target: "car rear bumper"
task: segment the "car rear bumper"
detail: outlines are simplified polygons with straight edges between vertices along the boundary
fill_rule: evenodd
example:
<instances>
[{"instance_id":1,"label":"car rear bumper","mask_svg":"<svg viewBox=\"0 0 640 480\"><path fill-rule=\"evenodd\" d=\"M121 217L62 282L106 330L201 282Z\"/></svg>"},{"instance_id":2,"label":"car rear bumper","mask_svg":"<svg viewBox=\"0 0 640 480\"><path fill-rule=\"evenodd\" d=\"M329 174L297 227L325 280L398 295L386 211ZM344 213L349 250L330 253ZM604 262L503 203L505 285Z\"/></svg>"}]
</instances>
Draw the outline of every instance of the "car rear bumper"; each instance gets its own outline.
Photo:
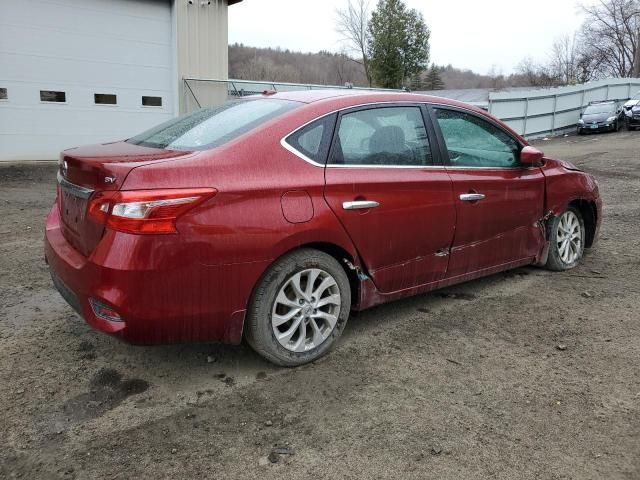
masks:
<instances>
[{"instance_id":1,"label":"car rear bumper","mask_svg":"<svg viewBox=\"0 0 640 480\"><path fill-rule=\"evenodd\" d=\"M253 286L267 265L259 263L207 266L196 262L177 262L171 256L171 250L165 248L153 253L135 246L136 236L124 234L128 245L126 249L117 247L112 239L103 239L102 244L88 257L83 256L69 244L62 234L58 209L55 205L47 219L45 234L45 258L49 266L54 284L64 299L93 328L133 344L159 344L204 341L219 341L235 344L240 344L246 306ZM113 321L97 316L88 299L94 299L117 312L122 321Z\"/></svg>"}]
</instances>

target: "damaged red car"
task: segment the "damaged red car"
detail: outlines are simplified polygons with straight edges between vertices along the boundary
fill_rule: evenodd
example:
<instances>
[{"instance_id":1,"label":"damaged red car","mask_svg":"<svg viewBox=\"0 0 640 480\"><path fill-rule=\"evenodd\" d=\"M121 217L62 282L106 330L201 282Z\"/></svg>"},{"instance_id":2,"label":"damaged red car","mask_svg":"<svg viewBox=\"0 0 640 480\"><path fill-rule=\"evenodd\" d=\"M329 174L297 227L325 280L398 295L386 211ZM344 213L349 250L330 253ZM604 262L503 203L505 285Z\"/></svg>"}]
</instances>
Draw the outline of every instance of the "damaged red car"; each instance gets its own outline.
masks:
<instances>
[{"instance_id":1,"label":"damaged red car","mask_svg":"<svg viewBox=\"0 0 640 480\"><path fill-rule=\"evenodd\" d=\"M405 93L378 93L350 91L307 91L260 95L204 109L168 122L126 141L71 149L61 153L57 198L46 222L45 254L54 283L67 302L95 329L134 344L217 341L239 344L243 338L261 355L278 365L293 366L309 362L327 353L343 332L350 312L525 265L538 265L558 271L574 268L597 238L601 217L601 201L595 179L567 162L547 158L504 124L483 111L455 101Z\"/></svg>"}]
</instances>

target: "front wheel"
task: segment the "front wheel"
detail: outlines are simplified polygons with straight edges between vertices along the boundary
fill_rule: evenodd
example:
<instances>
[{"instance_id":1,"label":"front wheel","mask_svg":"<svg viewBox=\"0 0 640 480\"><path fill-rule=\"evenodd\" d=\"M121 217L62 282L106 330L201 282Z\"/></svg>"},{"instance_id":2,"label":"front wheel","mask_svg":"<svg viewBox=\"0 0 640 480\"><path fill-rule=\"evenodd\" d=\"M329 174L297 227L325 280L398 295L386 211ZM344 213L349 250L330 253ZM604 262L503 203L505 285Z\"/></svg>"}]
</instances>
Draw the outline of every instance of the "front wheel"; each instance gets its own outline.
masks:
<instances>
[{"instance_id":1,"label":"front wheel","mask_svg":"<svg viewBox=\"0 0 640 480\"><path fill-rule=\"evenodd\" d=\"M580 211L573 207L570 207L559 216L554 218L550 226L550 242L548 259L545 266L551 270L560 271L568 270L577 266L584 253L585 228L583 219Z\"/></svg>"},{"instance_id":2,"label":"front wheel","mask_svg":"<svg viewBox=\"0 0 640 480\"><path fill-rule=\"evenodd\" d=\"M245 338L255 351L271 362L283 366L297 366L316 360L327 353L335 343L345 327L350 312L351 294L349 280L343 268L335 258L323 252L311 249L301 249L286 255L274 263L259 282L252 296L247 314Z\"/></svg>"}]
</instances>

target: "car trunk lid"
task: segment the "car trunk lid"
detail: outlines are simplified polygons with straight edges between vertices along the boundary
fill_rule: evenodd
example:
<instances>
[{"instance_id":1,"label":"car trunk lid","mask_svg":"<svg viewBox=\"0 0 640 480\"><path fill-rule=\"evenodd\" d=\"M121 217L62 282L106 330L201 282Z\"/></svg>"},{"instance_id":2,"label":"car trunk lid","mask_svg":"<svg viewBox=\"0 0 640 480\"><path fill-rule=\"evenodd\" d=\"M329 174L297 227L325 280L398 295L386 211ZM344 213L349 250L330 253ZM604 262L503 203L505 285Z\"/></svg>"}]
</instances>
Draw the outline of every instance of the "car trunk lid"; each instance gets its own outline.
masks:
<instances>
[{"instance_id":1,"label":"car trunk lid","mask_svg":"<svg viewBox=\"0 0 640 480\"><path fill-rule=\"evenodd\" d=\"M58 184L58 204L62 225L62 233L68 242L78 251L87 257L91 254L104 234L104 227L86 217L90 200L97 192L120 189L127 175L136 167L156 162L187 156L192 152L166 150L136 145L125 142L116 142L105 144L75 148L65 151L61 154L57 176Z\"/></svg>"}]
</instances>

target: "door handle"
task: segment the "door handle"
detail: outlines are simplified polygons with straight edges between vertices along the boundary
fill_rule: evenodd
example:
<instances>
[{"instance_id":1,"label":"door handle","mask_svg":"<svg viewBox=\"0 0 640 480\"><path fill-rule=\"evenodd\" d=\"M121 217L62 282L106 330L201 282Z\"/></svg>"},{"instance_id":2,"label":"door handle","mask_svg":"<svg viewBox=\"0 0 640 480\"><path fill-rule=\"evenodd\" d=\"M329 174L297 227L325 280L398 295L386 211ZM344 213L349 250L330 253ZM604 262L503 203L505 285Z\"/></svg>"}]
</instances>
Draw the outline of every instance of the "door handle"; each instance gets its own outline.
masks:
<instances>
[{"instance_id":1,"label":"door handle","mask_svg":"<svg viewBox=\"0 0 640 480\"><path fill-rule=\"evenodd\" d=\"M373 201L364 200L362 201L355 201L343 202L342 206L344 210L368 209L375 208L379 206L379 202Z\"/></svg>"},{"instance_id":2,"label":"door handle","mask_svg":"<svg viewBox=\"0 0 640 480\"><path fill-rule=\"evenodd\" d=\"M485 197L485 195L480 193L469 193L465 194L461 194L459 197L461 201L470 201L468 202L483 200Z\"/></svg>"}]
</instances>

